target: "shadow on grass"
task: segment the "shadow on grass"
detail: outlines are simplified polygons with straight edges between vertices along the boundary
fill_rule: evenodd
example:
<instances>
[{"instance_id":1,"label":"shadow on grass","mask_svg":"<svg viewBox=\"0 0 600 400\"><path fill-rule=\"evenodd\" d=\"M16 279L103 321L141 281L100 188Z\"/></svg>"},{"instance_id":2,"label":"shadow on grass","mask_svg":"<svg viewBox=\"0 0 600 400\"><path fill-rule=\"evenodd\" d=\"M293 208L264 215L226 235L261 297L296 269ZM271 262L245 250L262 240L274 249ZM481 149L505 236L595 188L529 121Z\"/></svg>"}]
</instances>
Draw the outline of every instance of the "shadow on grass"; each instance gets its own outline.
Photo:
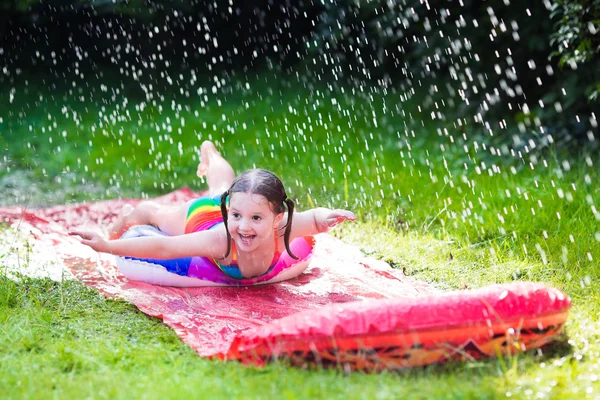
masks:
<instances>
[{"instance_id":1,"label":"shadow on grass","mask_svg":"<svg viewBox=\"0 0 600 400\"><path fill-rule=\"evenodd\" d=\"M539 355L539 360L550 360L559 357L564 357L573 354L574 349L572 345L569 343L570 341L567 331L564 331L551 342L534 351Z\"/></svg>"}]
</instances>

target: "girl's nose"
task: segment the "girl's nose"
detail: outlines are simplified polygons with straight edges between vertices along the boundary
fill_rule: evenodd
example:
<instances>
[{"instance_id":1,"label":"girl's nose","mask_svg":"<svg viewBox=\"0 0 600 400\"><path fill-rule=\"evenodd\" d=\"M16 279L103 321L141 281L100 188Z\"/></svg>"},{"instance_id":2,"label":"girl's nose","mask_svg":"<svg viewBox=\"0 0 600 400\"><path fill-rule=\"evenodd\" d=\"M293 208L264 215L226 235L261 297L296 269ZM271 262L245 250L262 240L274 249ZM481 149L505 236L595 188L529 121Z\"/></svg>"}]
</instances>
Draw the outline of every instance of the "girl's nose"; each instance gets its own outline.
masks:
<instances>
[{"instance_id":1,"label":"girl's nose","mask_svg":"<svg viewBox=\"0 0 600 400\"><path fill-rule=\"evenodd\" d=\"M241 230L244 230L248 228L249 226L249 224L247 220L245 219L241 219L239 223L239 226Z\"/></svg>"}]
</instances>

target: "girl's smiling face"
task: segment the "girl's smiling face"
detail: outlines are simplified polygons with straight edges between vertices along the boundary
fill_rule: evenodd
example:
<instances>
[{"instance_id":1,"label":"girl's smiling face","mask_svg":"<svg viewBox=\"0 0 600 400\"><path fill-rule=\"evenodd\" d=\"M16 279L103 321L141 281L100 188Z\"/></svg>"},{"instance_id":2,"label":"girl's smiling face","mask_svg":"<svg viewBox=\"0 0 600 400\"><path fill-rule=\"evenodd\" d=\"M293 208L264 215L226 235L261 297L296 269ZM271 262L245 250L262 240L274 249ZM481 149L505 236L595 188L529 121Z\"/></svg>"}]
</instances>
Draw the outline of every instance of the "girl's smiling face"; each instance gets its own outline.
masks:
<instances>
[{"instance_id":1,"label":"girl's smiling face","mask_svg":"<svg viewBox=\"0 0 600 400\"><path fill-rule=\"evenodd\" d=\"M230 197L228 216L228 227L230 235L235 242L238 249L246 252L255 250L268 239L273 240L274 229L281 221L284 213L276 214L272 211L269 201L263 196L258 194L239 192L235 192Z\"/></svg>"}]
</instances>

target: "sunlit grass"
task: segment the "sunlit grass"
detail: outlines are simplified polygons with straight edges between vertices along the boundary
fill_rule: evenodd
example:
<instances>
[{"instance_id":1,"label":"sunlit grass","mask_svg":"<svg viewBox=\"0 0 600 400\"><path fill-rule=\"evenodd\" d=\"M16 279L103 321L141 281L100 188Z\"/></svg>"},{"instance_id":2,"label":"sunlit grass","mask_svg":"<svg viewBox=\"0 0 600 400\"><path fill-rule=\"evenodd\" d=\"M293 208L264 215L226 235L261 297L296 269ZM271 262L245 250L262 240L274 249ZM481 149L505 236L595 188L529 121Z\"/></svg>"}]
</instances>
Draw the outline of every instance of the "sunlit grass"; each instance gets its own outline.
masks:
<instances>
[{"instance_id":1,"label":"sunlit grass","mask_svg":"<svg viewBox=\"0 0 600 400\"><path fill-rule=\"evenodd\" d=\"M574 393L578 386L574 386L577 377L569 372L575 366L569 360L553 366L560 358L547 358L531 355L504 360L505 366L497 360L463 363L379 374L356 373L348 375L332 370L301 370L276 363L259 370L235 364L201 359L182 343L172 331L157 320L143 316L132 306L121 301L111 301L75 282L58 283L47 280L25 280L17 282L1 277L0 282L0 327L1 349L0 384L7 389L5 398L56 397L135 398L181 398L185 396L251 398L390 398L403 397L426 398L497 398L512 390L516 398L522 398L524 390L552 389L556 393ZM551 387L549 382L541 384L534 380L539 376L558 374L561 381L559 387Z\"/></svg>"},{"instance_id":2,"label":"sunlit grass","mask_svg":"<svg viewBox=\"0 0 600 400\"><path fill-rule=\"evenodd\" d=\"M51 93L44 86L18 85L13 102L0 93L0 145L7 150L0 177L26 169L32 184L54 193L50 199L38 191L33 193L32 205L47 202L97 201L107 197L153 195L186 185L202 190L203 184L195 175L200 142L211 138L238 171L256 166L268 168L280 175L301 209L316 205L350 208L359 215L359 223L345 225L333 233L363 249L369 255L386 260L409 275L447 290L479 287L491 283L519 280L541 281L564 290L575 302L567 328L569 345L499 360L456 364L377 375L353 374L347 377L336 371L303 371L276 364L260 370L200 359L165 326L142 315L128 304L107 300L78 284L31 280L16 283L0 276L0 365L0 387L7 387L12 397L177 397L205 395L215 397L428 398L525 398L594 397L599 392L600 342L598 263L600 259L598 216L598 167L588 158L561 159L553 153L519 157L484 149L466 132L429 122L410 101L399 102L397 94L370 94L330 88L324 83L311 86L288 77L256 76L250 79L232 78L218 85L206 79L202 92L189 98L146 99L138 91L125 89L115 96L111 80L91 81L83 99L66 85Z\"/></svg>"}]
</instances>

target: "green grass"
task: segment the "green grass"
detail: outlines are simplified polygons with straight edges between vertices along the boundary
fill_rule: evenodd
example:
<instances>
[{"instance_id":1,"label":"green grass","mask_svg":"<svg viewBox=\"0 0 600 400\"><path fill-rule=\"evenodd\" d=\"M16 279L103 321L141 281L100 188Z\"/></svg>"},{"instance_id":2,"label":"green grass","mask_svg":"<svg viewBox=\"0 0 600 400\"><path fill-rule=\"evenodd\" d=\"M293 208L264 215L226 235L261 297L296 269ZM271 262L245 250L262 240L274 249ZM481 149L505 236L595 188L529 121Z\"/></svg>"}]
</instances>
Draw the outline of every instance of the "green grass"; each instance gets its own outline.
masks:
<instances>
[{"instance_id":1,"label":"green grass","mask_svg":"<svg viewBox=\"0 0 600 400\"><path fill-rule=\"evenodd\" d=\"M348 375L332 370L299 370L278 362L263 369L244 367L234 362L226 363L202 359L180 341L174 332L156 320L141 315L133 306L122 301L105 300L100 294L77 283L24 279L16 282L0 276L1 295L0 300L0 350L1 368L0 383L9 398L177 398L190 397L273 398L395 398L400 397L491 398L504 397L505 391L520 391L535 386L534 379L545 371L539 367L539 362L552 363L552 359L527 356L516 360L518 365L509 364L504 372L496 360L473 363L464 363L380 374L355 373ZM552 389L556 393L572 391L573 376L569 375ZM571 373L573 366L568 360L563 366L551 368L552 372L563 371ZM421 390L425 384L429 387L426 394ZM543 389L551 389L547 382Z\"/></svg>"},{"instance_id":2,"label":"green grass","mask_svg":"<svg viewBox=\"0 0 600 400\"><path fill-rule=\"evenodd\" d=\"M99 79L90 76L83 94L59 80L51 93L38 79L22 77L14 83L14 98L0 92L0 146L8 151L0 163L0 183L22 173L29 184L14 189L32 205L158 194L187 184L198 190L204 186L195 176L198 149L203 139L213 139L238 171L255 166L268 168L280 175L301 209L312 204L353 209L360 220L336 230L335 234L375 257L389 261L409 274L445 289L472 288L491 283L518 280L541 281L564 290L573 300L566 342L537 352L473 363L461 363L373 375L357 373L346 376L338 371L303 371L278 363L261 370L198 358L172 331L122 302L107 300L77 283L25 279L15 282L0 275L0 388L11 397L181 398L185 396L284 398L507 398L595 398L600 390L600 341L598 264L600 257L598 214L600 173L592 158L526 153L506 154L472 133L474 126L443 125L418 112L418 96L400 102L401 93L359 92L270 75L226 78L217 85L208 79L198 81L203 93L188 97L172 93L147 100L134 86L121 86L119 79L108 75Z\"/></svg>"}]
</instances>

